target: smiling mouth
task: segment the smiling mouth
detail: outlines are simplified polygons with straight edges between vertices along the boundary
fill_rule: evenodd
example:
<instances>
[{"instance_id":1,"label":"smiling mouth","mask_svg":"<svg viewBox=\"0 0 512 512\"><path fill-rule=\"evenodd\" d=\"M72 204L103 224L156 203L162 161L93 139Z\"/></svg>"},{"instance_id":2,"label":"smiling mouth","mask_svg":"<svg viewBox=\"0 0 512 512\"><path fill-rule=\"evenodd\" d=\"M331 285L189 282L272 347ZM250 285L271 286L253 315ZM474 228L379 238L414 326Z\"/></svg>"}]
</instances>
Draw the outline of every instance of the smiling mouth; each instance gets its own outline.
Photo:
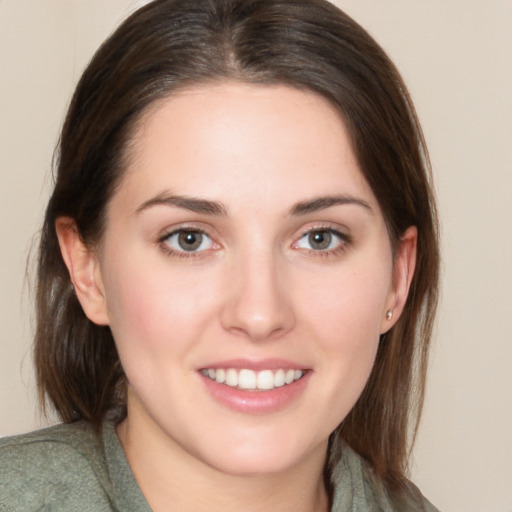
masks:
<instances>
[{"instance_id":1,"label":"smiling mouth","mask_svg":"<svg viewBox=\"0 0 512 512\"><path fill-rule=\"evenodd\" d=\"M302 378L305 374L305 370L293 369L283 370L285 369L255 371L250 369L240 369L228 368L224 369L220 368L217 369L205 368L200 370L200 373L206 377L218 383L243 390L266 391L285 386L290 384Z\"/></svg>"}]
</instances>

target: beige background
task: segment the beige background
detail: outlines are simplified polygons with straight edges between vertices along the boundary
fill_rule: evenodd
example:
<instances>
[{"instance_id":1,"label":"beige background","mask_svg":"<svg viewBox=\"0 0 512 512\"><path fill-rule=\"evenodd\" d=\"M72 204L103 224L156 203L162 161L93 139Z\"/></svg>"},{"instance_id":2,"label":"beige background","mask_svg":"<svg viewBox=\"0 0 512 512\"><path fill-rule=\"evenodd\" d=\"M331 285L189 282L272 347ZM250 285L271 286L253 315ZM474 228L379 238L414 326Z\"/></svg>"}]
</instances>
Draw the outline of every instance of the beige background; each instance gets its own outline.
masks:
<instances>
[{"instance_id":1,"label":"beige background","mask_svg":"<svg viewBox=\"0 0 512 512\"><path fill-rule=\"evenodd\" d=\"M443 224L444 290L435 342L426 407L414 458L413 478L427 496L443 510L458 512L512 512L512 501L512 59L512 0L337 0L338 4L370 31L394 59L408 83L424 127L433 162ZM2 334L0 349L0 435L25 431L44 424L37 415L30 357L31 321L29 291L25 276L26 258L39 224L49 188L49 168L57 133L74 83L97 45L138 2L126 0L0 0L0 303Z\"/></svg>"}]
</instances>

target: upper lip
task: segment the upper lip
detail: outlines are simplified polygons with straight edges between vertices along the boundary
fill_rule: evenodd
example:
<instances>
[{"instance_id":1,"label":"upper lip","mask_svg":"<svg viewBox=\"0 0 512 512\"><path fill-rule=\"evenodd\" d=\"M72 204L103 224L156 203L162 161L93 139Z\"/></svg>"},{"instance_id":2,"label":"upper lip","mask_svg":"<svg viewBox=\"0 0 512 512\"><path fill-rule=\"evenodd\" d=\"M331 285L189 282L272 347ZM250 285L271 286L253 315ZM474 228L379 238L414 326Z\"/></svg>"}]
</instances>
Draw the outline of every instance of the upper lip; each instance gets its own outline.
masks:
<instances>
[{"instance_id":1,"label":"upper lip","mask_svg":"<svg viewBox=\"0 0 512 512\"><path fill-rule=\"evenodd\" d=\"M249 369L255 371L284 369L283 370L295 369L303 370L308 369L302 364L284 359L277 358L263 359L251 359L235 358L237 359L232 359L208 363L200 367L199 369L224 369L231 368L240 370L241 369Z\"/></svg>"}]
</instances>

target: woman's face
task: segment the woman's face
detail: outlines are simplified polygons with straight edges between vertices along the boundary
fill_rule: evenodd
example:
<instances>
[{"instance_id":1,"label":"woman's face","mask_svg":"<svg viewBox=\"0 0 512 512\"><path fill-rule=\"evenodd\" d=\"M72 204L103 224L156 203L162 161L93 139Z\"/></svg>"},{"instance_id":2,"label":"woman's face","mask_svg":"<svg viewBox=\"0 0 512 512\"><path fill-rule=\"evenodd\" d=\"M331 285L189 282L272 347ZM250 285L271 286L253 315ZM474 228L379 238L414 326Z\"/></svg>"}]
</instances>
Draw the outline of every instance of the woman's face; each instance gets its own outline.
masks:
<instances>
[{"instance_id":1,"label":"woman's face","mask_svg":"<svg viewBox=\"0 0 512 512\"><path fill-rule=\"evenodd\" d=\"M158 104L145 116L134 138L127 172L109 204L104 242L94 259L94 277L101 299L94 312L83 306L93 321L110 324L129 383L128 424L144 435L155 436L169 447L212 467L235 475L279 472L311 457L324 457L328 436L346 416L362 392L374 362L380 334L392 325L385 312L396 307L397 295L390 241L378 203L357 165L344 124L329 103L316 95L283 86L257 86L229 83L187 89Z\"/></svg>"}]
</instances>

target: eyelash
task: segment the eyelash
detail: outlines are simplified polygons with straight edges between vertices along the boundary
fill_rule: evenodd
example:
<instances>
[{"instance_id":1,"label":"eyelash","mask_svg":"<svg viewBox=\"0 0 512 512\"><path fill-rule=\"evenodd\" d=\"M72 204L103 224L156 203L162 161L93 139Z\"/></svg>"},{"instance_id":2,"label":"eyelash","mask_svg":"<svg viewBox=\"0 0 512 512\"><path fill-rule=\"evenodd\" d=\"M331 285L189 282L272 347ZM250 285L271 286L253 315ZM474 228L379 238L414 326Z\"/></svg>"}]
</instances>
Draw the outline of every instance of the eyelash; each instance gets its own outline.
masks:
<instances>
[{"instance_id":1,"label":"eyelash","mask_svg":"<svg viewBox=\"0 0 512 512\"><path fill-rule=\"evenodd\" d=\"M200 258L204 256L204 254L209 252L213 249L207 249L200 251L179 251L174 249L169 246L168 241L173 236L182 233L192 233L208 237L216 245L208 234L200 228L184 226L166 233L158 239L158 244L164 253L175 258L186 259Z\"/></svg>"},{"instance_id":2,"label":"eyelash","mask_svg":"<svg viewBox=\"0 0 512 512\"><path fill-rule=\"evenodd\" d=\"M305 230L297 240L292 245L293 248L305 237L315 233L328 233L336 237L339 241L337 247L327 250L303 249L309 255L315 257L330 257L335 256L344 251L352 244L352 237L331 227L323 226L315 226L315 227ZM215 249L206 249L199 251L179 251L171 248L168 242L171 237L181 233L190 233L202 235L207 237L216 245L212 238L203 230L199 228L184 226L165 233L158 240L158 244L163 252L168 255L177 258L183 259L200 258Z\"/></svg>"},{"instance_id":3,"label":"eyelash","mask_svg":"<svg viewBox=\"0 0 512 512\"><path fill-rule=\"evenodd\" d=\"M325 250L303 249L310 255L314 257L323 257L323 258L335 256L347 250L353 241L351 236L338 230L328 226L315 226L304 231L297 241L293 245L297 245L303 238L314 233L329 233L338 239L338 245L334 248L329 250Z\"/></svg>"}]
</instances>

